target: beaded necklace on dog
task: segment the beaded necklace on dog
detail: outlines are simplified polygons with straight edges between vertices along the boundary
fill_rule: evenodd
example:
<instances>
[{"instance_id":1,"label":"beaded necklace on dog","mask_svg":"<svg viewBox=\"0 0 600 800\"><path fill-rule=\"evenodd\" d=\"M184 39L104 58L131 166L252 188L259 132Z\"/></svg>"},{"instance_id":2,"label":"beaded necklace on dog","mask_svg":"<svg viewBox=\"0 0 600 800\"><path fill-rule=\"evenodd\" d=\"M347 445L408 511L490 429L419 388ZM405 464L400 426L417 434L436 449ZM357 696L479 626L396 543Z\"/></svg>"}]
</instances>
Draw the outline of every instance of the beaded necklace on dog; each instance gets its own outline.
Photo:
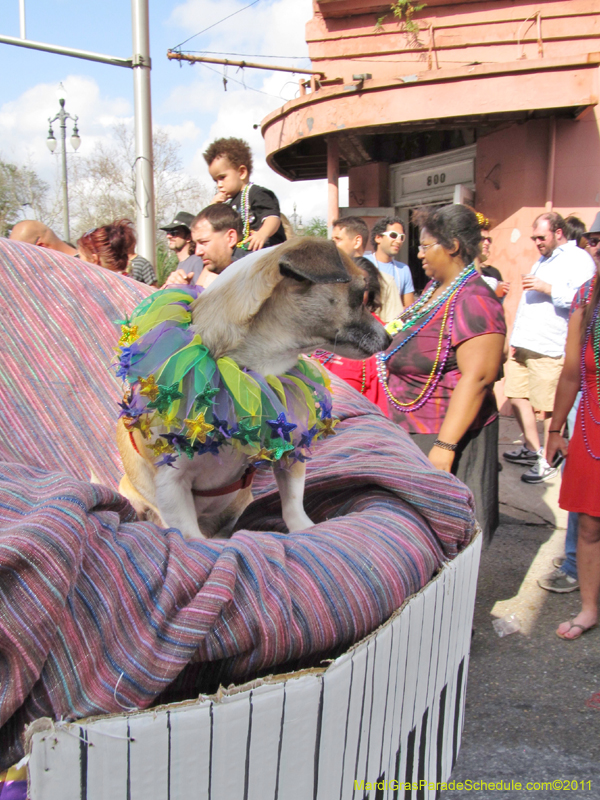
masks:
<instances>
[{"instance_id":1,"label":"beaded necklace on dog","mask_svg":"<svg viewBox=\"0 0 600 800\"><path fill-rule=\"evenodd\" d=\"M583 412L581 416L581 424L583 437L587 452L594 460L600 460L600 454L595 454L588 439L586 424L586 412L588 412L593 423L600 426L600 420L595 417L593 412L591 392L587 385L586 379L585 355L589 342L592 346L594 362L596 367L596 391L595 406L600 408L600 303L595 308L591 322L587 330L583 347L581 349L581 376Z\"/></svg>"},{"instance_id":2,"label":"beaded necklace on dog","mask_svg":"<svg viewBox=\"0 0 600 800\"><path fill-rule=\"evenodd\" d=\"M389 402L404 413L411 413L419 409L428 402L440 381L451 347L451 337L454 318L454 308L460 292L471 277L477 273L472 263L462 271L436 301L430 303L431 296L439 286L439 282L434 282L424 295L401 314L399 318L386 326L387 331L394 334L400 330L414 329L400 344L387 354L379 353L376 358L378 377ZM397 399L391 392L388 382L386 363L437 316L444 305L443 314L433 367L422 390L414 400L405 403ZM448 333L445 348L444 345L444 332L448 324ZM415 327L422 318L426 317L419 325Z\"/></svg>"},{"instance_id":3,"label":"beaded necklace on dog","mask_svg":"<svg viewBox=\"0 0 600 800\"><path fill-rule=\"evenodd\" d=\"M249 195L250 189L253 184L254 183L250 182L241 190L240 205L240 212L243 227L242 240L237 243L236 247L246 250L248 249L247 244L250 234L250 210Z\"/></svg>"}]
</instances>

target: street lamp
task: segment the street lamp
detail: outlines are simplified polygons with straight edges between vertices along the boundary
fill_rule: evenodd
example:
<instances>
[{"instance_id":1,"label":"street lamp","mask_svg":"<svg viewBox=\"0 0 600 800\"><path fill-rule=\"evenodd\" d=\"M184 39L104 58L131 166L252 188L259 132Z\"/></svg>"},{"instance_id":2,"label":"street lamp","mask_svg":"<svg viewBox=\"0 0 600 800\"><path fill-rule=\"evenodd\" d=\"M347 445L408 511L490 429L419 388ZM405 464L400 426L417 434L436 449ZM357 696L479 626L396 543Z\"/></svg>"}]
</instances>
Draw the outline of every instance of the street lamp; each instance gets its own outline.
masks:
<instances>
[{"instance_id":1,"label":"street lamp","mask_svg":"<svg viewBox=\"0 0 600 800\"><path fill-rule=\"evenodd\" d=\"M71 138L71 142L72 146L75 151L79 148L81 141L77 125L78 115L71 115L65 111L66 91L61 83L57 92L57 96L60 104L60 110L53 118L49 118L49 130L46 142L51 153L54 153L57 143L54 134L52 126L54 122L59 121L61 132L62 178L63 208L63 228L65 241L70 241L70 235L68 197L67 168L66 141L66 120L70 118L73 122L73 132Z\"/></svg>"}]
</instances>

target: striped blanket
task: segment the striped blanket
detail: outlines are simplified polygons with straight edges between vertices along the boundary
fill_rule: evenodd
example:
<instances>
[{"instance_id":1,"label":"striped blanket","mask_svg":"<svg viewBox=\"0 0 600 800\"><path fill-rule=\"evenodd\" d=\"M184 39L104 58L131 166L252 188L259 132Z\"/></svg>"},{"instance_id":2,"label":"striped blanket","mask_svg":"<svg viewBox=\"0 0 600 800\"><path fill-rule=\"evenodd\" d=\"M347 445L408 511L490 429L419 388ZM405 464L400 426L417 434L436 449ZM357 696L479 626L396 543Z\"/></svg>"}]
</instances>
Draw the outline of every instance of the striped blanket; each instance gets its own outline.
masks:
<instances>
[{"instance_id":1,"label":"striped blanket","mask_svg":"<svg viewBox=\"0 0 600 800\"><path fill-rule=\"evenodd\" d=\"M318 444L308 465L306 510L317 525L308 532L284 535L273 475L265 471L255 483L255 502L247 509L232 539L185 543L179 532L136 521L130 505L115 491L120 469L113 434L119 390L107 367L117 331L111 320L125 316L148 290L143 286L55 253L0 239L0 306L6 331L0 352L0 769L10 766L22 756L22 737L26 723L41 716L69 719L142 707L188 692L213 691L217 684L241 681L287 664L323 658L363 638L432 577L445 558L451 558L469 542L474 524L470 492L455 478L437 471L400 430L375 407L340 382L334 382L334 411L341 419L336 435ZM102 483L88 482L91 473Z\"/></svg>"}]
</instances>

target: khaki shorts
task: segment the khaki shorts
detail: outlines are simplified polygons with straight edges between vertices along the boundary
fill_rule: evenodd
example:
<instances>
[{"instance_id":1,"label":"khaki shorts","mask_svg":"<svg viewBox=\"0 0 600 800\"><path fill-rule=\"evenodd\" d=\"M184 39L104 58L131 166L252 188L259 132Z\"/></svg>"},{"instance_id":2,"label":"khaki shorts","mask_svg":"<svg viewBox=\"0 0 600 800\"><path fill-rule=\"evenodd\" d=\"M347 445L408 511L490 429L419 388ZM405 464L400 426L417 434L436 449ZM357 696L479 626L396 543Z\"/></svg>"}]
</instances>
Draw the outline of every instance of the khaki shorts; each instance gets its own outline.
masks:
<instances>
[{"instance_id":1,"label":"khaki shorts","mask_svg":"<svg viewBox=\"0 0 600 800\"><path fill-rule=\"evenodd\" d=\"M555 358L542 355L523 348L515 348L514 356L510 357L505 365L505 381L504 392L507 398L524 398L529 400L534 409L546 412L552 412L554 407L554 400L557 386L564 362L564 357Z\"/></svg>"}]
</instances>

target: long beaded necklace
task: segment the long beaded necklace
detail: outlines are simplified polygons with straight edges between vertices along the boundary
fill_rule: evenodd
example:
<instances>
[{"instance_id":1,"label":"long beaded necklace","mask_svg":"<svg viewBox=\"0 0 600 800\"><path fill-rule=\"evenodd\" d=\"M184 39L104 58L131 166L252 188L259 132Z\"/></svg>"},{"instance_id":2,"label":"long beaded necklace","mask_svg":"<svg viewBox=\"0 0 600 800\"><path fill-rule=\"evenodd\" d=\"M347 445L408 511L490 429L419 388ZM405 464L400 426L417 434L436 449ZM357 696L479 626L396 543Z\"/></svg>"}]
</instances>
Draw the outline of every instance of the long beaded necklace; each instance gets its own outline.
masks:
<instances>
[{"instance_id":1,"label":"long beaded necklace","mask_svg":"<svg viewBox=\"0 0 600 800\"><path fill-rule=\"evenodd\" d=\"M581 355L582 397L583 407L581 417L581 425L584 442L589 455L596 460L600 460L600 454L595 454L589 442L586 426L586 412L589 413L591 419L594 424L600 425L600 419L597 419L593 413L591 393L587 386L586 378L585 355L588 345L591 341L594 361L596 369L596 405L600 407L600 318L599 314L600 308L600 304L598 304L595 310L590 324L587 330L583 347L581 349Z\"/></svg>"},{"instance_id":2,"label":"long beaded necklace","mask_svg":"<svg viewBox=\"0 0 600 800\"><path fill-rule=\"evenodd\" d=\"M249 195L250 189L253 184L254 183L250 182L241 190L240 205L240 214L242 219L243 231L241 241L237 243L236 247L247 250L247 241L250 235L250 212Z\"/></svg>"},{"instance_id":3,"label":"long beaded necklace","mask_svg":"<svg viewBox=\"0 0 600 800\"><path fill-rule=\"evenodd\" d=\"M378 378L390 403L404 413L411 413L419 409L429 401L441 378L451 347L451 339L454 317L454 308L460 292L467 282L476 272L472 264L462 271L438 300L432 305L426 306L426 301L420 305L420 314L412 316L409 323L402 328L414 327L420 317L426 316L426 319L407 336L396 348L386 355L382 353L376 355ZM445 304L433 367L422 390L415 399L405 403L397 399L390 390L387 377L386 362L430 323L442 308L442 304ZM444 349L444 332L448 323L448 333ZM429 294L429 299L439 284L436 284ZM406 311L414 310L415 303Z\"/></svg>"},{"instance_id":4,"label":"long beaded necklace","mask_svg":"<svg viewBox=\"0 0 600 800\"><path fill-rule=\"evenodd\" d=\"M476 273L474 265L470 264L462 270L460 274L456 277L443 293L432 303L430 302L432 296L440 285L438 281L433 281L420 298L403 311L396 319L386 325L386 329L392 336L401 330L405 330L411 327L424 315L440 307L467 278Z\"/></svg>"}]
</instances>

